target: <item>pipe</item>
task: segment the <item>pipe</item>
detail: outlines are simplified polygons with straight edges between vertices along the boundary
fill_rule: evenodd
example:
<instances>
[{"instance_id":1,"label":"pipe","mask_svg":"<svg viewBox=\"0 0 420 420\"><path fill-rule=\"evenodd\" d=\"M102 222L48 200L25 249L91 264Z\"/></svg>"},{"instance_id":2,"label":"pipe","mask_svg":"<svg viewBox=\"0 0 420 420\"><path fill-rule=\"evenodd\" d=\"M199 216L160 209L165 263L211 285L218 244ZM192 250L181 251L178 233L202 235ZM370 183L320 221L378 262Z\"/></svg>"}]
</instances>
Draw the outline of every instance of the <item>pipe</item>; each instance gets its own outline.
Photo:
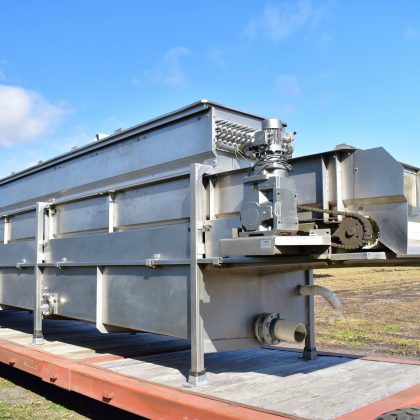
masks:
<instances>
[{"instance_id":1,"label":"pipe","mask_svg":"<svg viewBox=\"0 0 420 420\"><path fill-rule=\"evenodd\" d=\"M303 286L299 286L297 290L299 295L309 296L313 296L317 295L321 296L328 301L332 308L336 309L340 309L342 305L335 293L334 293L329 289L325 287L317 285L307 285Z\"/></svg>"},{"instance_id":2,"label":"pipe","mask_svg":"<svg viewBox=\"0 0 420 420\"><path fill-rule=\"evenodd\" d=\"M305 326L301 323L290 322L280 319L275 322L274 329L274 335L278 340L283 341L294 343L299 343L303 342L306 336L307 331Z\"/></svg>"},{"instance_id":3,"label":"pipe","mask_svg":"<svg viewBox=\"0 0 420 420\"><path fill-rule=\"evenodd\" d=\"M281 317L279 313L261 313L257 318L254 325L256 338L264 345L276 345L283 341L294 343L302 343L306 337L307 331L305 325L301 323L285 321Z\"/></svg>"}]
</instances>

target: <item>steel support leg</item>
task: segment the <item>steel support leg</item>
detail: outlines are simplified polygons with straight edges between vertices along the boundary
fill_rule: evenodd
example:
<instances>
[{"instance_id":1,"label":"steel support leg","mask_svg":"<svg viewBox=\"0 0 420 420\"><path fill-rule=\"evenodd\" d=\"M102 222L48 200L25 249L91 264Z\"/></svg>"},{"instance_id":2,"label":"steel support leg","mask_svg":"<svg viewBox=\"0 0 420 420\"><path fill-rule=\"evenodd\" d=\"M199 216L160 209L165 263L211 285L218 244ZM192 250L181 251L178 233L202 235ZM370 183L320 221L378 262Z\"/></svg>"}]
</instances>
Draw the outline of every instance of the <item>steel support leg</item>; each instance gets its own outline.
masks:
<instances>
[{"instance_id":1,"label":"steel support leg","mask_svg":"<svg viewBox=\"0 0 420 420\"><path fill-rule=\"evenodd\" d=\"M189 374L188 382L193 385L198 385L207 383L204 361L204 348L203 323L200 311L201 297L201 292L203 285L203 276L200 267L196 263L195 268L191 267L191 329L191 368Z\"/></svg>"},{"instance_id":2,"label":"steel support leg","mask_svg":"<svg viewBox=\"0 0 420 420\"><path fill-rule=\"evenodd\" d=\"M199 385L207 383L204 361L204 349L203 322L201 314L201 307L203 287L203 274L198 262L198 258L203 256L204 252L203 235L203 224L205 221L205 210L204 206L205 200L205 190L202 183L202 176L207 168L205 165L193 164L191 170L191 201L190 224L190 247L191 251L190 272L190 315L191 337L191 368L189 374L188 382L193 385Z\"/></svg>"},{"instance_id":3,"label":"steel support leg","mask_svg":"<svg viewBox=\"0 0 420 420\"><path fill-rule=\"evenodd\" d=\"M317 351L315 343L315 324L314 301L314 296L306 296L306 308L307 330L307 335L305 339L305 346L303 352L303 358L307 360L313 360L317 359ZM306 285L313 286L313 270L305 270L305 281Z\"/></svg>"},{"instance_id":4,"label":"steel support leg","mask_svg":"<svg viewBox=\"0 0 420 420\"><path fill-rule=\"evenodd\" d=\"M42 311L41 307L42 291L43 286L42 285L42 281L43 271L41 267L35 266L34 270L35 282L35 302L33 315L34 317L33 344L44 344L44 339L42 329Z\"/></svg>"},{"instance_id":5,"label":"steel support leg","mask_svg":"<svg viewBox=\"0 0 420 420\"><path fill-rule=\"evenodd\" d=\"M45 261L44 260L45 245L50 233L48 230L50 226L46 224L46 210L50 204L38 202L36 206L36 221L35 254L35 262L34 271L35 287L34 318L33 338L32 343L36 345L44 344L44 339L42 329L42 307L41 309L43 290L43 273L44 269L38 265Z\"/></svg>"}]
</instances>

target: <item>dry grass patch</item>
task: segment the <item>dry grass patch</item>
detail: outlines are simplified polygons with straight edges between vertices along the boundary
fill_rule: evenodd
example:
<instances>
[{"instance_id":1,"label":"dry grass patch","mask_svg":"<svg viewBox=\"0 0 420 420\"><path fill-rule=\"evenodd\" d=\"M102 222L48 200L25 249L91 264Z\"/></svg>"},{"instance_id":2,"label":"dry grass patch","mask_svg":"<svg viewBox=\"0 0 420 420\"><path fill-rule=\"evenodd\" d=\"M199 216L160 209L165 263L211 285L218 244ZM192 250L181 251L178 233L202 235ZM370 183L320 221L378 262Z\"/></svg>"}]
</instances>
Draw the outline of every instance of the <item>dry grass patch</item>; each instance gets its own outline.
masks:
<instances>
[{"instance_id":1,"label":"dry grass patch","mask_svg":"<svg viewBox=\"0 0 420 420\"><path fill-rule=\"evenodd\" d=\"M358 353L372 353L397 356L420 358L420 267L394 267L390 268L354 268L324 269L315 271L315 283L325 286L336 292L343 305L343 309L335 312L322 298L316 297L317 342L320 349L341 350Z\"/></svg>"}]
</instances>

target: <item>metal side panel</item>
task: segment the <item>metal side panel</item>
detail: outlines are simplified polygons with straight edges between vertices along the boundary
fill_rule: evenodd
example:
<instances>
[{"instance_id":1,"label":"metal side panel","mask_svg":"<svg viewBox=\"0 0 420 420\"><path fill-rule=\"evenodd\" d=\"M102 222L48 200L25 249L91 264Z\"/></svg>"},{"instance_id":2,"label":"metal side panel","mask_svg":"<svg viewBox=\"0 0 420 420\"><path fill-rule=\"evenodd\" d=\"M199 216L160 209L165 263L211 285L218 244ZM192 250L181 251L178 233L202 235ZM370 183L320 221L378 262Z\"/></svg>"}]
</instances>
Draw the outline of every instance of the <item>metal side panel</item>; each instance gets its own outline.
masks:
<instances>
[{"instance_id":1,"label":"metal side panel","mask_svg":"<svg viewBox=\"0 0 420 420\"><path fill-rule=\"evenodd\" d=\"M27 268L20 270L16 268L0 268L0 305L5 305L28 309L33 309L35 301L35 284L33 272L33 269Z\"/></svg>"},{"instance_id":2,"label":"metal side panel","mask_svg":"<svg viewBox=\"0 0 420 420\"><path fill-rule=\"evenodd\" d=\"M417 172L411 171L405 168L404 171L404 194L408 202L409 206L414 207L419 207L418 198L418 180L420 176Z\"/></svg>"},{"instance_id":3,"label":"metal side panel","mask_svg":"<svg viewBox=\"0 0 420 420\"><path fill-rule=\"evenodd\" d=\"M5 234L5 221L4 219L0 219L0 244L4 242Z\"/></svg>"},{"instance_id":4,"label":"metal side panel","mask_svg":"<svg viewBox=\"0 0 420 420\"><path fill-rule=\"evenodd\" d=\"M298 194L298 204L304 205L320 203L323 203L323 194L327 192L323 192L322 156L316 155L318 156L311 157L304 160L298 160L293 165L293 172L290 173L290 177L295 181Z\"/></svg>"},{"instance_id":5,"label":"metal side panel","mask_svg":"<svg viewBox=\"0 0 420 420\"><path fill-rule=\"evenodd\" d=\"M205 254L207 258L214 257L218 257L221 255L220 246L220 240L222 239L231 238L233 229L238 228L241 224L239 216L234 216L221 219L211 220L207 222L211 228L205 232Z\"/></svg>"},{"instance_id":6,"label":"metal side panel","mask_svg":"<svg viewBox=\"0 0 420 420\"><path fill-rule=\"evenodd\" d=\"M109 233L89 234L50 240L48 244L48 262L54 263L59 261L90 263L104 265L108 262L133 262L150 258L157 254L163 259L182 259L189 258L189 240L188 223L170 225Z\"/></svg>"},{"instance_id":7,"label":"metal side panel","mask_svg":"<svg viewBox=\"0 0 420 420\"><path fill-rule=\"evenodd\" d=\"M19 263L33 263L35 258L35 241L23 241L21 242L12 243L4 244L0 244L0 265L8 265L15 266Z\"/></svg>"},{"instance_id":8,"label":"metal side panel","mask_svg":"<svg viewBox=\"0 0 420 420\"><path fill-rule=\"evenodd\" d=\"M416 198L416 207L419 207L420 209L420 170L418 169L417 168L416 185L416 193L417 191Z\"/></svg>"},{"instance_id":9,"label":"metal side panel","mask_svg":"<svg viewBox=\"0 0 420 420\"><path fill-rule=\"evenodd\" d=\"M142 330L185 338L189 337L189 321L188 317L189 295L189 266L174 266L157 268L135 267L108 267L103 270L103 323L118 326Z\"/></svg>"},{"instance_id":10,"label":"metal side panel","mask_svg":"<svg viewBox=\"0 0 420 420\"><path fill-rule=\"evenodd\" d=\"M102 196L61 205L55 206L56 213L54 217L55 234L63 234L87 230L104 229L108 230L108 223L109 219L108 214L108 196Z\"/></svg>"},{"instance_id":11,"label":"metal side panel","mask_svg":"<svg viewBox=\"0 0 420 420\"><path fill-rule=\"evenodd\" d=\"M408 205L406 201L401 203L394 203L371 205L364 206L362 213L371 217L379 225L379 241L391 250L397 254L405 254L410 253L408 249Z\"/></svg>"},{"instance_id":12,"label":"metal side panel","mask_svg":"<svg viewBox=\"0 0 420 420\"><path fill-rule=\"evenodd\" d=\"M236 347L235 340L240 343L245 339L255 339L254 322L257 316L264 312L279 312L286 320L306 323L305 315L306 301L305 297L296 295L296 286L305 284L305 273L301 271L284 274L276 273L262 273L245 269L236 270L220 268L204 270L204 281L205 287L202 310L205 333L205 347L207 352L231 349ZM252 341L244 340L248 347ZM253 340L254 345L260 345L257 340ZM226 340L232 340L227 348Z\"/></svg>"},{"instance_id":13,"label":"metal side panel","mask_svg":"<svg viewBox=\"0 0 420 420\"><path fill-rule=\"evenodd\" d=\"M153 130L134 137L123 138L117 143L102 147L80 156L70 157L54 166L48 167L24 177L11 181L0 186L0 209L12 205L17 206L21 203L29 200L36 201L45 201L64 191L85 186L89 188L96 182L101 181L162 164L212 151L210 118L205 115L191 117Z\"/></svg>"},{"instance_id":14,"label":"metal side panel","mask_svg":"<svg viewBox=\"0 0 420 420\"><path fill-rule=\"evenodd\" d=\"M10 220L10 241L19 240L31 238L35 238L36 221L36 217L35 212L27 212L13 216Z\"/></svg>"},{"instance_id":15,"label":"metal side panel","mask_svg":"<svg viewBox=\"0 0 420 420\"><path fill-rule=\"evenodd\" d=\"M398 163L384 148L381 147L372 149L355 151L349 158L344 160L342 164L342 175L345 182L343 186L343 200L346 206L353 205L372 204L396 202L401 202L406 201L404 194L404 176L402 164Z\"/></svg>"},{"instance_id":16,"label":"metal side panel","mask_svg":"<svg viewBox=\"0 0 420 420\"><path fill-rule=\"evenodd\" d=\"M408 224L408 249L407 254L418 255L420 255L420 222L418 218L414 220L416 221L409 221Z\"/></svg>"},{"instance_id":17,"label":"metal side panel","mask_svg":"<svg viewBox=\"0 0 420 420\"><path fill-rule=\"evenodd\" d=\"M57 314L68 317L73 318L90 321L95 321L96 317L96 267L68 267L60 269L47 267L44 271L43 281L48 293L57 293L58 297Z\"/></svg>"},{"instance_id":18,"label":"metal side panel","mask_svg":"<svg viewBox=\"0 0 420 420\"><path fill-rule=\"evenodd\" d=\"M234 213L239 213L242 203L244 193L243 188L243 181L247 173L246 171L241 171L239 172L223 174L215 177L214 194L214 214L216 217Z\"/></svg>"},{"instance_id":19,"label":"metal side panel","mask_svg":"<svg viewBox=\"0 0 420 420\"><path fill-rule=\"evenodd\" d=\"M189 209L190 203L189 199L190 191L190 179L187 177L179 179L157 183L149 186L134 189L123 192L116 195L117 210L116 227L145 223L170 220L181 219L189 217Z\"/></svg>"}]
</instances>

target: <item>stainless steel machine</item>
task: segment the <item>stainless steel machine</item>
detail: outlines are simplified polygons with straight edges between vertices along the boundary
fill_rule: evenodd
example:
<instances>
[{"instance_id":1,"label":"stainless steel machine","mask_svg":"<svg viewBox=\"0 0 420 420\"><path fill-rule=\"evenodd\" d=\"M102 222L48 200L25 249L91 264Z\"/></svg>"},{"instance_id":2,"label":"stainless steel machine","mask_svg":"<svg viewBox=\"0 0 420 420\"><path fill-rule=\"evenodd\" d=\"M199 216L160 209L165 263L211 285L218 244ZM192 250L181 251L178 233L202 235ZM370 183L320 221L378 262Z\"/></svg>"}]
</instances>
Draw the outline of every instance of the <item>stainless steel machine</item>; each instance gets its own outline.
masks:
<instances>
[{"instance_id":1,"label":"stainless steel machine","mask_svg":"<svg viewBox=\"0 0 420 420\"><path fill-rule=\"evenodd\" d=\"M191 359L190 384L205 383L204 353L264 345L275 345L283 341L304 342L303 357L315 359L313 295L322 294L336 309L341 305L332 291L313 285L312 269L318 267L358 265L415 264L420 263L420 169L396 161L382 148L362 150L345 145L324 153L292 159L295 132L285 132L286 124L276 119L267 119L204 100L110 136L99 136L97 141L0 180L0 303L2 308L21 308L34 311L34 344L43 344L42 318L58 316L94 322L99 330L105 333L126 329L151 332L191 339Z\"/></svg>"}]
</instances>

